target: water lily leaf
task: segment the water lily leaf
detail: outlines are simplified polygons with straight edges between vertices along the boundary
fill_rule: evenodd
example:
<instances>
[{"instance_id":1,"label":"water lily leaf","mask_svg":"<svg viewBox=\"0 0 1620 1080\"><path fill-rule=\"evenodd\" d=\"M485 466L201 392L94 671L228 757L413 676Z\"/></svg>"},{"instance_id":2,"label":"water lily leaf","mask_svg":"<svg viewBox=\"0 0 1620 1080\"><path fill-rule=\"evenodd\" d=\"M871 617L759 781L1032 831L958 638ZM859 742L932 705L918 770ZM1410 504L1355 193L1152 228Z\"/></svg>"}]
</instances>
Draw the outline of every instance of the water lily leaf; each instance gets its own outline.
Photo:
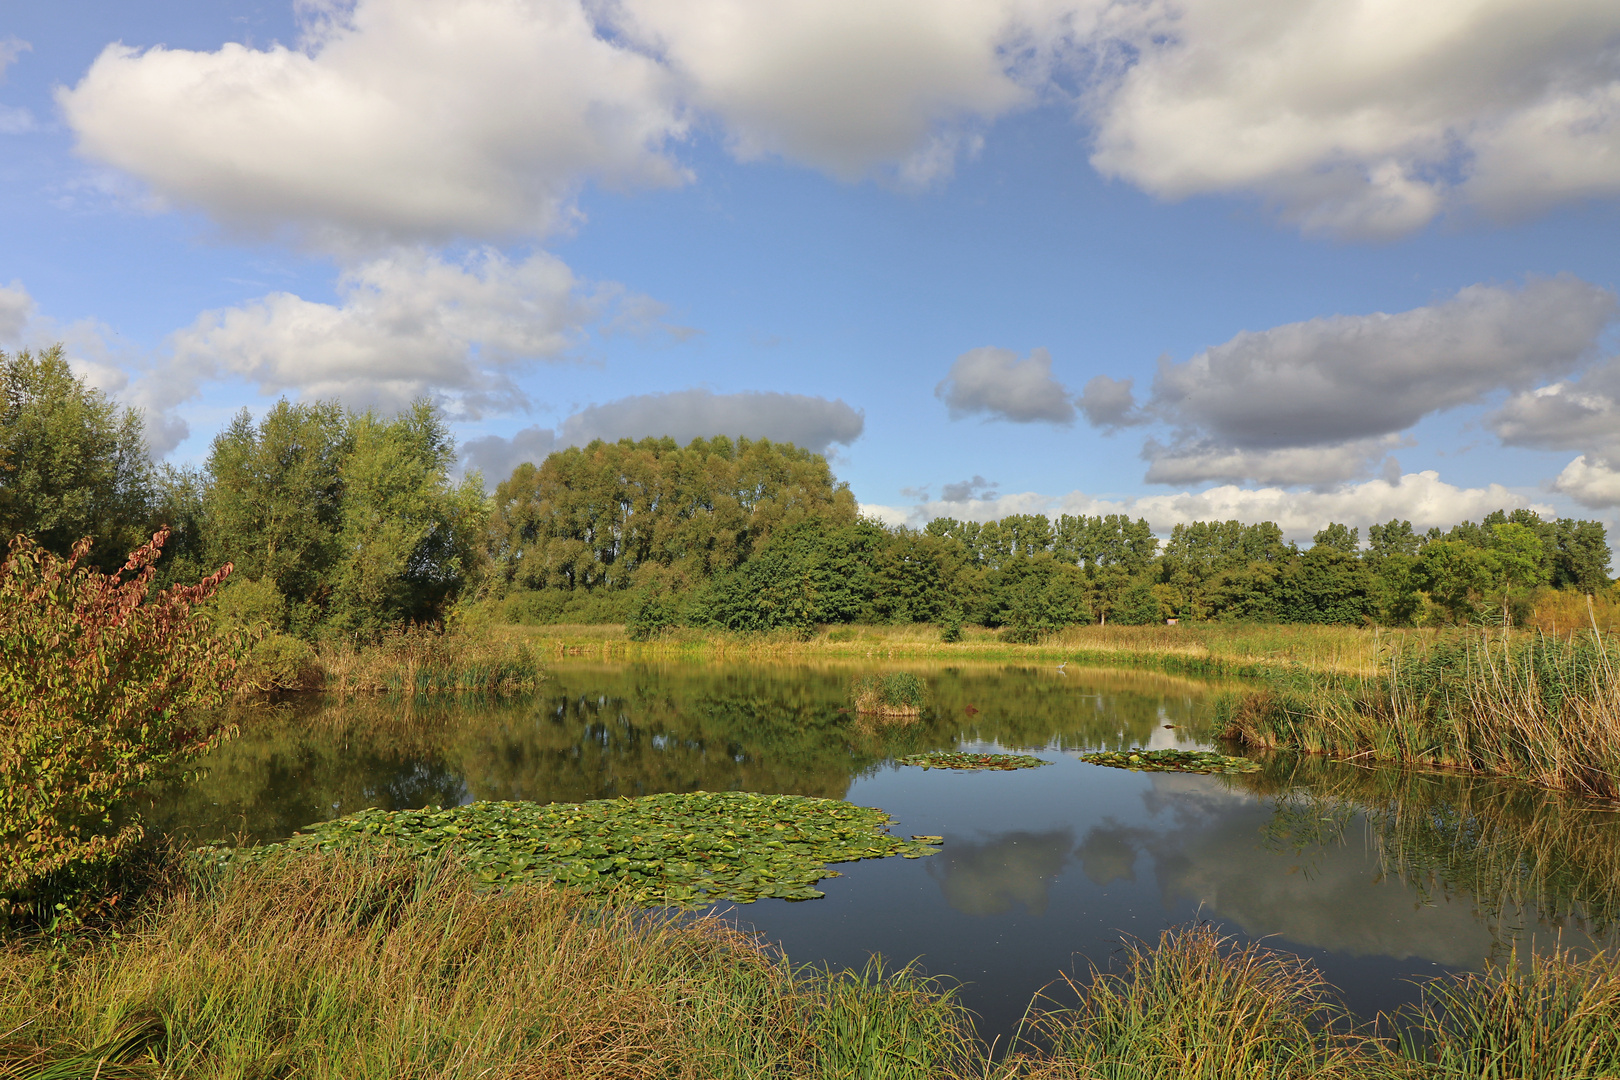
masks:
<instances>
[{"instance_id":1,"label":"water lily leaf","mask_svg":"<svg viewBox=\"0 0 1620 1080\"><path fill-rule=\"evenodd\" d=\"M957 770L1011 770L1037 767L1049 764L1046 760L1031 755L1013 754L953 752L936 751L927 753L908 755L894 759L897 765L921 767L925 769L942 768Z\"/></svg>"},{"instance_id":2,"label":"water lily leaf","mask_svg":"<svg viewBox=\"0 0 1620 1080\"><path fill-rule=\"evenodd\" d=\"M552 881L640 906L697 906L722 900L748 903L760 895L800 901L820 897L816 881L839 875L826 864L899 855L913 859L937 853L941 837L919 836L906 840L886 832L892 821L883 811L832 800L735 792L692 792L570 804L483 802L445 810L434 807L390 812L374 809L309 827L280 844L234 850L210 849L210 858L255 860L275 850L324 851L360 844L387 842L423 856L448 847L467 859L481 878L496 886L529 881Z\"/></svg>"},{"instance_id":3,"label":"water lily leaf","mask_svg":"<svg viewBox=\"0 0 1620 1080\"><path fill-rule=\"evenodd\" d=\"M1094 764L1137 771L1180 772L1207 774L1232 774L1260 771L1261 765L1247 758L1223 755L1212 751L1186 751L1174 749L1150 750L1133 748L1128 751L1101 751L1081 755L1081 760Z\"/></svg>"}]
</instances>

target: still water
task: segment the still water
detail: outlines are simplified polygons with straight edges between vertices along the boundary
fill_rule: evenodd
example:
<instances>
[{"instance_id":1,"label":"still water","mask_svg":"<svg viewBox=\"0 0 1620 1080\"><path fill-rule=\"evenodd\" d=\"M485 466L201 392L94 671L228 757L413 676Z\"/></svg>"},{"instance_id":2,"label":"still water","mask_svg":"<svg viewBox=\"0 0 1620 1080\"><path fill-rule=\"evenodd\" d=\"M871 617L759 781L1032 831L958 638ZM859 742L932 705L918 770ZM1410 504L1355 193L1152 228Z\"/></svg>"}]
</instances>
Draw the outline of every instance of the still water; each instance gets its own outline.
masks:
<instances>
[{"instance_id":1,"label":"still water","mask_svg":"<svg viewBox=\"0 0 1620 1080\"><path fill-rule=\"evenodd\" d=\"M860 967L873 952L959 981L986 1037L1009 1035L1033 995L1066 970L1083 978L1091 963L1106 967L1124 934L1153 939L1163 928L1197 919L1313 958L1358 1013L1369 1016L1415 997L1411 981L1562 942L1583 949L1611 942L1620 903L1620 817L1610 808L1507 783L1277 756L1260 773L1231 776L1135 773L1084 764L1077 755L1090 748L1207 747L1210 685L1190 680L1080 668L923 667L932 702L920 722L876 727L843 712L858 666L560 664L534 695L499 701L376 699L310 702L241 714L241 735L207 759L200 774L155 790L143 812L149 825L196 839L276 840L304 825L374 806L390 809L491 800L573 801L671 791L730 789L841 798L890 812L895 832L944 835L941 855L841 864L818 901L765 900L728 909L729 916L779 942L794 961ZM894 767L888 759L924 749L1033 751L1053 764L1015 772L962 773Z\"/></svg>"}]
</instances>

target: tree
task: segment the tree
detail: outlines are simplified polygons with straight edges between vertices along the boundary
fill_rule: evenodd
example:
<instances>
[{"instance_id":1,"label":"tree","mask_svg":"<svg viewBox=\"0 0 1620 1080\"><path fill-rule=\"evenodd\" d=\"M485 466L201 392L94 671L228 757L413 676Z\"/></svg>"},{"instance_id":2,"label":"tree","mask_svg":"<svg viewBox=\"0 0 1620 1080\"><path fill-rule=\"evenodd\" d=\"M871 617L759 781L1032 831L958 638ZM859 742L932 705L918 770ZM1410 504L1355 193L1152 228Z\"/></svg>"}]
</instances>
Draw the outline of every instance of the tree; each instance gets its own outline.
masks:
<instances>
[{"instance_id":1,"label":"tree","mask_svg":"<svg viewBox=\"0 0 1620 1080\"><path fill-rule=\"evenodd\" d=\"M283 612L281 630L305 637L332 632L369 639L396 625L437 620L452 597L478 575L487 525L481 479L473 475L457 486L448 479L455 457L453 440L435 406L419 401L394 419L347 411L337 403L290 404L283 399L256 424L245 410L216 440L207 463L203 507L212 555L235 560L244 581L267 583L286 604L260 603L258 610Z\"/></svg>"},{"instance_id":2,"label":"tree","mask_svg":"<svg viewBox=\"0 0 1620 1080\"><path fill-rule=\"evenodd\" d=\"M74 376L59 344L36 354L26 350L11 354L0 352L0 533L7 537L25 534L56 555L66 555L83 536L94 537L84 560L106 569L120 564L123 554L139 543L151 495L151 471L139 413L118 407Z\"/></svg>"},{"instance_id":3,"label":"tree","mask_svg":"<svg viewBox=\"0 0 1620 1080\"><path fill-rule=\"evenodd\" d=\"M1355 556L1360 548L1359 528L1354 528L1338 523L1331 523L1313 536L1313 544L1319 548L1324 548Z\"/></svg>"}]
</instances>

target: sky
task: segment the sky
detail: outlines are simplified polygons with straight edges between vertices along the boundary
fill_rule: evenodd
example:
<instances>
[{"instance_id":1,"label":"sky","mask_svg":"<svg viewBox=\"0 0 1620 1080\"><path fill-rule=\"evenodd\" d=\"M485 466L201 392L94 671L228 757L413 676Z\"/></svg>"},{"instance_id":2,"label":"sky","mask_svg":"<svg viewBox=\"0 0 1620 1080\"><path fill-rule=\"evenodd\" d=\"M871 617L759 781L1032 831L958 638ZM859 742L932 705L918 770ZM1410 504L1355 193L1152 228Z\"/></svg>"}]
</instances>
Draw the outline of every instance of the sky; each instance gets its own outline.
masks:
<instances>
[{"instance_id":1,"label":"sky","mask_svg":"<svg viewBox=\"0 0 1620 1080\"><path fill-rule=\"evenodd\" d=\"M1399 517L1424 530L1515 506L1620 525L1620 5L1610 0L857 0L61 0L0 0L0 351L62 344L81 377L144 415L154 458L199 465L231 416L288 400L334 399L387 414L425 396L445 410L463 457L491 488L521 462L597 438L726 434L787 440L823 453L868 513L892 524L1025 513L1130 513L1162 532L1191 519L1273 520L1302 542L1331 520L1361 527Z\"/></svg>"}]
</instances>

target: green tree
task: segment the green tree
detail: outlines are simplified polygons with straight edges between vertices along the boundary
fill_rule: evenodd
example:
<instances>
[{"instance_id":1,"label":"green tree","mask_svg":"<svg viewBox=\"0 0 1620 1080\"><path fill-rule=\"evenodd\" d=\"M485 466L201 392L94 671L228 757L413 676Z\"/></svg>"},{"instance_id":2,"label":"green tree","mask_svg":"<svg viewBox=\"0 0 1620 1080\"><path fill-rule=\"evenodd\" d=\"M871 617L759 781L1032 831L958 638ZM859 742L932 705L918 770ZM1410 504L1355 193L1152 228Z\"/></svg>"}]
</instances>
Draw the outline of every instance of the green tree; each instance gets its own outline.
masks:
<instances>
[{"instance_id":1,"label":"green tree","mask_svg":"<svg viewBox=\"0 0 1620 1080\"><path fill-rule=\"evenodd\" d=\"M478 579L487 524L481 481L475 474L457 486L448 478L455 459L453 442L437 409L421 401L392 419L347 411L337 403L292 404L281 400L256 424L244 410L216 440L206 466L203 514L212 557L236 561L243 581L269 585L286 603L257 598L254 610L282 612L283 625L274 628L305 637L334 632L370 640L391 626L438 620L453 596Z\"/></svg>"},{"instance_id":2,"label":"green tree","mask_svg":"<svg viewBox=\"0 0 1620 1080\"><path fill-rule=\"evenodd\" d=\"M1357 555L1360 545L1359 528L1354 528L1338 523L1331 523L1313 536L1313 543L1316 547L1325 548L1352 555Z\"/></svg>"},{"instance_id":3,"label":"green tree","mask_svg":"<svg viewBox=\"0 0 1620 1080\"><path fill-rule=\"evenodd\" d=\"M107 570L121 563L124 554L139 543L148 518L152 473L139 414L130 408L120 410L102 394L73 375L59 344L36 354L25 349L12 355L0 352L0 528L5 536L26 535L54 554L64 555L84 536L94 537L86 560Z\"/></svg>"}]
</instances>

